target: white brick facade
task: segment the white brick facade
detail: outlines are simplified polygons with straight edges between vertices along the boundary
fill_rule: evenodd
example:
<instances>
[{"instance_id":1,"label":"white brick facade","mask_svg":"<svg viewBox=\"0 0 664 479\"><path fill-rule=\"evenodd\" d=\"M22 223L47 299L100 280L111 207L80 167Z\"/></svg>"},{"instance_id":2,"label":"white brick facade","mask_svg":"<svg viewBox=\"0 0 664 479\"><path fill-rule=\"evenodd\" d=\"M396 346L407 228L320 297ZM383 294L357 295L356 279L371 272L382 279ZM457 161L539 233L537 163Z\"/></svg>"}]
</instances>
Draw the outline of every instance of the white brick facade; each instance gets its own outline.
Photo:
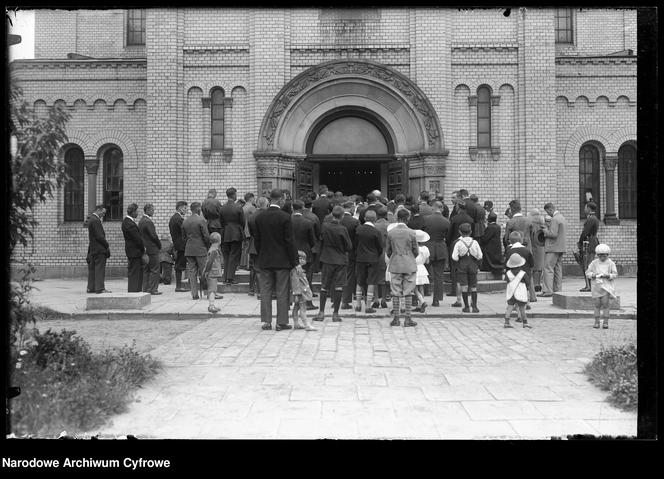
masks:
<instances>
[{"instance_id":1,"label":"white brick facade","mask_svg":"<svg viewBox=\"0 0 664 479\"><path fill-rule=\"evenodd\" d=\"M636 11L593 8L573 11L574 43L555 44L554 9L514 9L507 18L500 9L382 9L370 11L346 33L332 32L326 19L346 16L327 9L147 9L146 14L146 46L126 46L126 10L71 11L47 10L36 12L35 60L18 60L11 64L11 79L23 88L27 101L39 108L63 100L73 115L68 127L70 142L81 147L87 159L96 159L108 144L121 148L124 158L124 209L130 203L155 203L157 232L164 233L177 200L201 201L211 186L221 192L233 185L241 193L259 190L256 156L263 121L278 93L297 75L330 60L363 60L386 66L402 74L425 95L439 121L442 152L422 152L425 175L411 180L411 188L439 184L447 203L451 191L463 187L485 200L493 200L500 220L509 200L519 197L525 208L540 207L547 201L553 202L569 221L568 262L584 221L579 218L579 150L586 141L596 142L601 151L599 202L602 215L608 211L603 156L614 157L623 143L636 141L636 56L624 52L636 49ZM88 234L80 222L63 222L63 194L37 210L38 227L35 243L26 252L33 262L64 274L84 268ZM614 260L624 267L636 267L636 250L630 240L636 236L636 220L620 220L620 225L600 225L599 238L612 246ZM482 84L490 87L492 96L492 151L470 154L477 141L477 113L473 98ZM225 99L225 152L203 153L210 145L210 109L205 107L213 88L223 89ZM121 274L126 263L119 221L107 221L104 226L113 252L108 264ZM96 185L98 203L103 199L103 168L100 164ZM613 209L620 219L616 168ZM67 59L69 52L93 58ZM88 184L85 176L86 212Z\"/></svg>"}]
</instances>

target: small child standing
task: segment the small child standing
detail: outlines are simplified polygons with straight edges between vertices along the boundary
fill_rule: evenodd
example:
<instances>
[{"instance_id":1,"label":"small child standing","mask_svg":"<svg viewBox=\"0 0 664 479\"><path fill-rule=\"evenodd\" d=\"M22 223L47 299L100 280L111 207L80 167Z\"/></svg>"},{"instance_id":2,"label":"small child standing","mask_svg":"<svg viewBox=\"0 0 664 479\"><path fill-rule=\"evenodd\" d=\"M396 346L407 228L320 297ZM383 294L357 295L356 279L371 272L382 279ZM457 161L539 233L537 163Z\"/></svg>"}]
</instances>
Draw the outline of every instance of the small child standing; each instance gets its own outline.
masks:
<instances>
[{"instance_id":1,"label":"small child standing","mask_svg":"<svg viewBox=\"0 0 664 479\"><path fill-rule=\"evenodd\" d=\"M505 314L505 319L504 328L513 328L510 324L510 316L515 306L518 307L518 313L522 322L523 328L531 328L527 321L526 310L525 308L528 300L528 290L526 285L530 279L527 273L523 268L527 261L519 254L513 253L509 258L506 264L507 270L505 276L507 283L506 294L507 306Z\"/></svg>"},{"instance_id":2,"label":"small child standing","mask_svg":"<svg viewBox=\"0 0 664 479\"><path fill-rule=\"evenodd\" d=\"M596 258L591 262L586 271L586 277L591 280L591 295L595 302L594 314L595 322L593 328L600 328L600 312L601 310L603 319L602 326L603 329L608 329L609 325L610 298L616 298L615 292L614 281L618 275L617 268L614 262L609 258L610 250L609 246L605 244L599 244L595 249Z\"/></svg>"},{"instance_id":3,"label":"small child standing","mask_svg":"<svg viewBox=\"0 0 664 479\"><path fill-rule=\"evenodd\" d=\"M419 254L416 258L417 269L416 278L416 287L415 292L420 305L417 310L422 313L424 313L428 305L425 301L424 294L424 285L430 284L428 276L428 271L425 265L429 263L430 253L428 247L423 245L430 240L430 235L422 230L415 230L416 235L416 239L418 243Z\"/></svg>"},{"instance_id":4,"label":"small child standing","mask_svg":"<svg viewBox=\"0 0 664 479\"><path fill-rule=\"evenodd\" d=\"M174 257L174 248L169 235L167 234L163 234L160 239L161 245L161 249L159 254L160 268L161 266L160 282L166 285L170 285L172 276L172 267L175 262Z\"/></svg>"},{"instance_id":5,"label":"small child standing","mask_svg":"<svg viewBox=\"0 0 664 479\"><path fill-rule=\"evenodd\" d=\"M307 254L299 249L298 254L299 264L292 269L290 274L291 280L291 289L293 297L293 309L292 313L294 326L295 329L306 329L306 331L316 331L317 329L313 327L311 321L307 316L307 302L313 300L313 295L307 279L304 267L307 262Z\"/></svg>"},{"instance_id":6,"label":"small child standing","mask_svg":"<svg viewBox=\"0 0 664 479\"><path fill-rule=\"evenodd\" d=\"M469 223L464 223L459 226L460 237L453 247L452 258L456 263L457 279L462 291L461 292L464 304L463 312L471 312L468 303L468 295L471 294L472 304L472 313L479 313L477 306L477 282L478 264L482 259L483 255L480 247L476 240L471 237L472 228Z\"/></svg>"},{"instance_id":7,"label":"small child standing","mask_svg":"<svg viewBox=\"0 0 664 479\"><path fill-rule=\"evenodd\" d=\"M209 302L208 311L215 314L221 310L215 306L215 302L218 280L222 275L222 254L220 249L221 235L217 232L213 232L210 236L211 245L208 251L207 258L203 274L207 280L208 290L207 288Z\"/></svg>"}]
</instances>

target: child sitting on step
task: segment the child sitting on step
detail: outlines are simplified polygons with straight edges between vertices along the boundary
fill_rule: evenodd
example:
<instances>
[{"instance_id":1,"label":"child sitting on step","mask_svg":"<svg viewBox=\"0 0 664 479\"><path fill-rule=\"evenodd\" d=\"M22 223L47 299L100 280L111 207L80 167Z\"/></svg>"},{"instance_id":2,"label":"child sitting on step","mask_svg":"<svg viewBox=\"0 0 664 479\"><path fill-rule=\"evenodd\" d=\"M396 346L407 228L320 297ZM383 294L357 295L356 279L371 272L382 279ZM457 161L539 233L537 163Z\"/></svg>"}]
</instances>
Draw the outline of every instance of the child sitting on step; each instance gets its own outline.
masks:
<instances>
[{"instance_id":1,"label":"child sitting on step","mask_svg":"<svg viewBox=\"0 0 664 479\"><path fill-rule=\"evenodd\" d=\"M518 313L522 321L523 328L531 328L527 321L526 310L525 308L528 300L528 292L527 285L530 280L529 276L524 267L527 261L518 253L512 253L506 264L507 270L505 276L507 283L506 294L507 306L505 314L505 319L504 328L513 328L510 324L510 316L515 306L518 307Z\"/></svg>"},{"instance_id":2,"label":"child sitting on step","mask_svg":"<svg viewBox=\"0 0 664 479\"><path fill-rule=\"evenodd\" d=\"M615 263L609 258L610 248L607 244L599 244L595 249L596 258L591 262L586 271L586 277L591 280L591 296L593 297L595 305L594 314L595 322L593 328L600 328L600 310L602 313L603 320L602 329L608 329L609 325L610 299L616 297L615 292L614 281L618 275L617 269Z\"/></svg>"}]
</instances>

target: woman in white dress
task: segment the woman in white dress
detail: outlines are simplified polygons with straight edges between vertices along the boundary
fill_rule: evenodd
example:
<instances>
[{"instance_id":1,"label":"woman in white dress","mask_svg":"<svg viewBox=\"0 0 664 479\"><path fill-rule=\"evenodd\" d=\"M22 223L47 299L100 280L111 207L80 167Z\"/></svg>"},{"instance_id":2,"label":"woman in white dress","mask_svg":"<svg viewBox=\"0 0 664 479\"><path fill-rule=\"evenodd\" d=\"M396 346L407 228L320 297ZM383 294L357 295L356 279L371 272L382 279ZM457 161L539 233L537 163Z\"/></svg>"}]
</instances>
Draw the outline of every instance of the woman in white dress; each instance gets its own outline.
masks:
<instances>
[{"instance_id":1,"label":"woman in white dress","mask_svg":"<svg viewBox=\"0 0 664 479\"><path fill-rule=\"evenodd\" d=\"M415 230L417 242L418 242L419 253L416 259L417 268L416 279L416 289L415 291L420 305L417 311L424 313L428 305L424 300L424 285L430 284L428 275L428 271L425 265L429 263L430 253L428 247L423 245L430 240L430 235L422 230Z\"/></svg>"}]
</instances>

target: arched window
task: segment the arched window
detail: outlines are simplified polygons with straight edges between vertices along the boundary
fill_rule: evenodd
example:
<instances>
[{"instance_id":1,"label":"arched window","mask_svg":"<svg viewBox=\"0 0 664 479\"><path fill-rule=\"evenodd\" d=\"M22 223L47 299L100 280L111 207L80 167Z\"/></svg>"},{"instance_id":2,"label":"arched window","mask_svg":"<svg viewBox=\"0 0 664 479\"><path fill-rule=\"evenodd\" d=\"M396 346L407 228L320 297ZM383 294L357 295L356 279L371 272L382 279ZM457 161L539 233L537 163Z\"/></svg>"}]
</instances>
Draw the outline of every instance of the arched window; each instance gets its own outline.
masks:
<instances>
[{"instance_id":1,"label":"arched window","mask_svg":"<svg viewBox=\"0 0 664 479\"><path fill-rule=\"evenodd\" d=\"M485 86L483 86L477 89L477 148L491 148L491 92L489 88Z\"/></svg>"},{"instance_id":2,"label":"arched window","mask_svg":"<svg viewBox=\"0 0 664 479\"><path fill-rule=\"evenodd\" d=\"M121 150L116 147L111 147L105 151L103 157L104 179L103 203L107 208L107 220L123 220L123 155Z\"/></svg>"},{"instance_id":3,"label":"arched window","mask_svg":"<svg viewBox=\"0 0 664 479\"><path fill-rule=\"evenodd\" d=\"M631 144L625 144L618 150L618 196L619 218L624 219L637 219L637 214L636 210L637 202L636 184L637 178L637 166L636 148Z\"/></svg>"},{"instance_id":4,"label":"arched window","mask_svg":"<svg viewBox=\"0 0 664 479\"><path fill-rule=\"evenodd\" d=\"M224 150L224 92L220 89L216 89L212 92L211 99L211 116L212 120L211 133L211 150Z\"/></svg>"},{"instance_id":5,"label":"arched window","mask_svg":"<svg viewBox=\"0 0 664 479\"><path fill-rule=\"evenodd\" d=\"M84 152L78 147L72 147L67 149L64 155L64 160L66 167L66 171L71 179L64 184L64 221L82 221L84 218Z\"/></svg>"},{"instance_id":6,"label":"arched window","mask_svg":"<svg viewBox=\"0 0 664 479\"><path fill-rule=\"evenodd\" d=\"M582 146L580 150L579 167L579 190L580 218L585 220L586 216L584 210L585 204L590 200L594 201L597 206L596 214L599 219L600 215L600 203L599 199L600 181L600 174L599 151L597 147L591 144L587 144Z\"/></svg>"}]
</instances>

